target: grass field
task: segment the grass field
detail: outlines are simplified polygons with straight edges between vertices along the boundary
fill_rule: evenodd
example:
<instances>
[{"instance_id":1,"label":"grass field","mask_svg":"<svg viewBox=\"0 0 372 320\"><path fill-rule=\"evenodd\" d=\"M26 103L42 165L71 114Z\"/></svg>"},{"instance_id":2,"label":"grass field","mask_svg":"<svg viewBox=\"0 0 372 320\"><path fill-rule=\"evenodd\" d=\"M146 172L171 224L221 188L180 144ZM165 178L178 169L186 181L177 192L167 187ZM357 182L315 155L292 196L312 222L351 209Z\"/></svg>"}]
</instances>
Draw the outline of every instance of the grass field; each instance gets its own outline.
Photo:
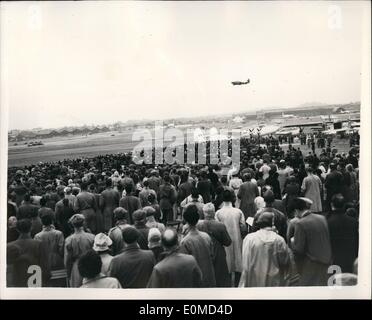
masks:
<instances>
[{"instance_id":1,"label":"grass field","mask_svg":"<svg viewBox=\"0 0 372 320\"><path fill-rule=\"evenodd\" d=\"M91 157L99 155L127 152L132 151L135 146L140 142L132 140L133 131L129 130L121 133L117 132L111 132L96 134L88 136L56 137L42 140L45 145L39 146L28 147L22 143L16 146L9 144L8 153L8 167L29 165L41 162L49 162L61 160L69 158L70 159L84 157ZM341 152L347 152L349 149L349 142L346 138L345 140L335 140L333 144ZM306 146L301 146L295 143L295 147L300 146L302 151L306 153L310 151ZM288 147L284 145L282 146L285 150Z\"/></svg>"}]
</instances>

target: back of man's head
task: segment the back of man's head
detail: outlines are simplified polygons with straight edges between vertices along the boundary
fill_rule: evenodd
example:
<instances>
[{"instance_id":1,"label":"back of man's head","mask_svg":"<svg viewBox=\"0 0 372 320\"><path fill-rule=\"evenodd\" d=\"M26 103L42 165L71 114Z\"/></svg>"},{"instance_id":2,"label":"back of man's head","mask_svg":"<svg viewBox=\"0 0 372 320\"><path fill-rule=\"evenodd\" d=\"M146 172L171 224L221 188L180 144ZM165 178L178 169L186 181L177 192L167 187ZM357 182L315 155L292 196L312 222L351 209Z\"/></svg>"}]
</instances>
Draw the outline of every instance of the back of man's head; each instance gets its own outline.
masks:
<instances>
[{"instance_id":1,"label":"back of man's head","mask_svg":"<svg viewBox=\"0 0 372 320\"><path fill-rule=\"evenodd\" d=\"M49 226L53 223L53 219L51 215L50 214L46 214L41 216L41 221L44 227L45 226Z\"/></svg>"},{"instance_id":2,"label":"back of man's head","mask_svg":"<svg viewBox=\"0 0 372 320\"><path fill-rule=\"evenodd\" d=\"M226 202L231 202L232 200L232 195L230 190L224 190L222 195L223 197L223 201Z\"/></svg>"},{"instance_id":3,"label":"back of man's head","mask_svg":"<svg viewBox=\"0 0 372 320\"><path fill-rule=\"evenodd\" d=\"M94 250L90 250L81 255L81 256L78 261L78 269L81 276L81 277L91 279L97 276L100 272L102 267L102 263L101 258Z\"/></svg>"},{"instance_id":4,"label":"back of man's head","mask_svg":"<svg viewBox=\"0 0 372 320\"><path fill-rule=\"evenodd\" d=\"M332 197L331 201L332 207L337 210L342 209L343 209L345 205L345 200L342 194L336 194Z\"/></svg>"},{"instance_id":5,"label":"back of man's head","mask_svg":"<svg viewBox=\"0 0 372 320\"><path fill-rule=\"evenodd\" d=\"M165 249L169 249L177 245L178 243L178 237L177 233L174 229L168 228L164 231L164 232L162 236L162 244Z\"/></svg>"},{"instance_id":6,"label":"back of man's head","mask_svg":"<svg viewBox=\"0 0 372 320\"><path fill-rule=\"evenodd\" d=\"M21 233L26 234L24 233L29 233L31 229L32 223L30 219L20 219L22 220L18 220L16 224L16 229Z\"/></svg>"},{"instance_id":7,"label":"back of man's head","mask_svg":"<svg viewBox=\"0 0 372 320\"><path fill-rule=\"evenodd\" d=\"M184 219L189 225L194 226L196 225L199 219L199 214L197 206L194 204L190 204L192 205L187 206L184 213L183 217Z\"/></svg>"},{"instance_id":8,"label":"back of man's head","mask_svg":"<svg viewBox=\"0 0 372 320\"><path fill-rule=\"evenodd\" d=\"M136 242L138 239L140 235L138 230L135 228L131 226L127 226L129 227L124 228L122 232L123 241L127 244L131 244Z\"/></svg>"}]
</instances>

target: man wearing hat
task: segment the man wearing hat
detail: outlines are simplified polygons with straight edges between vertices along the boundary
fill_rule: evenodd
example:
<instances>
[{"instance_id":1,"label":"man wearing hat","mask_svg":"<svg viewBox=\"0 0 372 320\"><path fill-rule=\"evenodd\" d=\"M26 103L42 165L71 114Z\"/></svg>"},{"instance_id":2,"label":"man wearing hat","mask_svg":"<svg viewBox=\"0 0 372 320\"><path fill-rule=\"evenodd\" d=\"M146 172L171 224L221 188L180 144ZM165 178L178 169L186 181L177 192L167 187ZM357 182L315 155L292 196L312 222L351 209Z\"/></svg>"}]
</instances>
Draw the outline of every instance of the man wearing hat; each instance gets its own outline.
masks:
<instances>
[{"instance_id":1,"label":"man wearing hat","mask_svg":"<svg viewBox=\"0 0 372 320\"><path fill-rule=\"evenodd\" d=\"M88 187L87 183L83 182L81 184L81 192L77 195L74 207L75 212L79 213L84 215L86 224L89 229L95 234L97 230L97 217L96 212L97 204L95 196L90 192L88 191Z\"/></svg>"},{"instance_id":2,"label":"man wearing hat","mask_svg":"<svg viewBox=\"0 0 372 320\"><path fill-rule=\"evenodd\" d=\"M326 206L327 206L326 210L329 211L331 210L331 200L334 194L342 193L343 190L344 180L343 174L338 170L337 171L337 167L336 163L332 162L329 166L330 171L326 176L324 185L326 189Z\"/></svg>"},{"instance_id":3,"label":"man wearing hat","mask_svg":"<svg viewBox=\"0 0 372 320\"><path fill-rule=\"evenodd\" d=\"M148 236L148 247L154 254L154 255L156 262L159 262L161 258L161 254L164 250L161 244L161 233L158 228L153 227L155 228L150 228Z\"/></svg>"},{"instance_id":4,"label":"man wearing hat","mask_svg":"<svg viewBox=\"0 0 372 320\"><path fill-rule=\"evenodd\" d=\"M325 217L321 215L313 213L308 209L309 205L305 199L301 198L297 198L293 205L295 211L295 215L300 219L295 223L293 241L291 246L295 256L296 264L300 275L299 286L326 286L329 277L328 268L332 263L332 253L329 232L327 222Z\"/></svg>"},{"instance_id":5,"label":"man wearing hat","mask_svg":"<svg viewBox=\"0 0 372 320\"><path fill-rule=\"evenodd\" d=\"M75 214L70 218L69 223L73 225L74 230L73 234L66 238L65 242L64 257L64 263L67 270L67 275L70 283L70 287L80 287L82 283L82 278L80 275L78 268L78 260L81 254L93 248L94 240L94 235L90 233L84 232L84 225L85 219L84 215L80 214Z\"/></svg>"},{"instance_id":6,"label":"man wearing hat","mask_svg":"<svg viewBox=\"0 0 372 320\"><path fill-rule=\"evenodd\" d=\"M145 211L147 220L146 225L149 228L155 228L159 229L160 232L164 232L165 231L165 227L163 223L157 222L155 218L156 210L151 206L147 206L142 209Z\"/></svg>"},{"instance_id":7,"label":"man wearing hat","mask_svg":"<svg viewBox=\"0 0 372 320\"><path fill-rule=\"evenodd\" d=\"M130 226L128 222L129 220L129 215L127 211L123 208L119 207L115 209L114 209L113 213L114 215L115 227L111 228L108 233L108 236L111 238L112 242L112 252L114 256L118 254L123 250L124 246L122 235L122 230L123 232L124 228Z\"/></svg>"},{"instance_id":8,"label":"man wearing hat","mask_svg":"<svg viewBox=\"0 0 372 320\"><path fill-rule=\"evenodd\" d=\"M195 259L192 255L180 253L178 245L178 236L176 231L172 229L166 229L161 238L161 243L165 250L162 256L162 260L156 264L153 270L147 286L149 288L197 288L202 286L202 273Z\"/></svg>"},{"instance_id":9,"label":"man wearing hat","mask_svg":"<svg viewBox=\"0 0 372 320\"><path fill-rule=\"evenodd\" d=\"M243 213L246 219L249 217L253 217L256 212L255 213L254 199L259 195L259 191L257 185L251 181L252 177L250 173L246 173L245 175L244 173L243 179L244 183L240 186L237 196L240 200L240 209Z\"/></svg>"},{"instance_id":10,"label":"man wearing hat","mask_svg":"<svg viewBox=\"0 0 372 320\"><path fill-rule=\"evenodd\" d=\"M137 242L140 236L139 232L136 228L129 226L123 229L122 235L124 244L123 252L113 258L110 267L109 275L118 279L123 288L145 288L150 277L154 266L156 262L153 252L149 250L141 250Z\"/></svg>"},{"instance_id":11,"label":"man wearing hat","mask_svg":"<svg viewBox=\"0 0 372 320\"><path fill-rule=\"evenodd\" d=\"M39 208L31 203L31 196L28 192L24 195L24 199L22 204L19 208L18 210L17 217L18 220L22 219L29 218L32 216L37 216L38 214L38 210Z\"/></svg>"},{"instance_id":12,"label":"man wearing hat","mask_svg":"<svg viewBox=\"0 0 372 320\"><path fill-rule=\"evenodd\" d=\"M145 180L143 183L143 187L141 191L139 193L139 198L141 202L142 207L149 206L148 196L151 194L156 198L156 193L154 190L150 189L148 180Z\"/></svg>"},{"instance_id":13,"label":"man wearing hat","mask_svg":"<svg viewBox=\"0 0 372 320\"><path fill-rule=\"evenodd\" d=\"M141 249L145 250L149 249L148 246L148 242L147 242L149 231L150 230L146 225L147 220L146 219L146 211L142 209L138 209L140 210L136 210L133 214L134 226L139 232L140 234L139 240L138 238L138 243Z\"/></svg>"},{"instance_id":14,"label":"man wearing hat","mask_svg":"<svg viewBox=\"0 0 372 320\"><path fill-rule=\"evenodd\" d=\"M102 262L101 274L107 275L109 270L109 267L113 258L109 253L110 251L110 247L112 244L112 240L108 236L103 233L100 233L95 236L94 242L93 249L100 257Z\"/></svg>"},{"instance_id":15,"label":"man wearing hat","mask_svg":"<svg viewBox=\"0 0 372 320\"><path fill-rule=\"evenodd\" d=\"M232 241L228 233L225 225L221 222L215 220L215 208L212 203L208 203L203 206L203 208L205 219L198 222L197 226L198 230L208 233L211 238L213 245L213 263L215 272L216 284L217 287L228 287L231 285L229 275L226 259L225 247L231 246Z\"/></svg>"},{"instance_id":16,"label":"man wearing hat","mask_svg":"<svg viewBox=\"0 0 372 320\"><path fill-rule=\"evenodd\" d=\"M256 221L256 225L259 230L247 235L243 242L243 251L242 258L243 268L242 275L240 280L239 287L277 287L285 285L286 270L289 266L290 261L288 248L283 237L279 236L274 225L274 212L263 212Z\"/></svg>"},{"instance_id":17,"label":"man wearing hat","mask_svg":"<svg viewBox=\"0 0 372 320\"><path fill-rule=\"evenodd\" d=\"M150 171L150 176L147 180L149 184L149 188L153 190L158 194L159 192L161 181L161 180L158 176L158 171L154 169Z\"/></svg>"},{"instance_id":18,"label":"man wearing hat","mask_svg":"<svg viewBox=\"0 0 372 320\"><path fill-rule=\"evenodd\" d=\"M287 220L285 215L280 211L272 207L275 200L275 198L274 194L272 190L267 190L263 195L263 196L265 203L265 207L259 210L256 214L254 218L253 225L253 231L259 229L257 225L256 224L259 218L263 213L268 212L273 213L274 215L274 225L279 235L286 239L287 233Z\"/></svg>"},{"instance_id":19,"label":"man wearing hat","mask_svg":"<svg viewBox=\"0 0 372 320\"><path fill-rule=\"evenodd\" d=\"M120 196L119 192L115 189L112 188L112 180L107 178L106 183L106 188L101 194L101 201L100 206L102 210L104 222L104 230L107 231L113 226L113 213L115 209L119 206Z\"/></svg>"}]
</instances>

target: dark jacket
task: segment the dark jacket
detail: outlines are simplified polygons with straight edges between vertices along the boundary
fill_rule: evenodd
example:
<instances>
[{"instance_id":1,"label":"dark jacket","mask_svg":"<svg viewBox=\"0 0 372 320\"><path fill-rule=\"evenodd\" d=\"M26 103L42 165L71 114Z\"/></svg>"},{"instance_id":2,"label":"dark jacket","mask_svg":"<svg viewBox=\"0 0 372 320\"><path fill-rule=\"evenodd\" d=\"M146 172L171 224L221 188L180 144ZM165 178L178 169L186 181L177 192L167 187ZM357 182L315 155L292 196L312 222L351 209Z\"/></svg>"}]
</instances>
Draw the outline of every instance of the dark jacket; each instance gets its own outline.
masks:
<instances>
[{"instance_id":1,"label":"dark jacket","mask_svg":"<svg viewBox=\"0 0 372 320\"><path fill-rule=\"evenodd\" d=\"M176 250L168 252L164 252L162 260L154 267L152 274L147 286L149 288L196 288L201 287L202 281L202 276L201 271L194 257L190 255L180 253Z\"/></svg>"},{"instance_id":2,"label":"dark jacket","mask_svg":"<svg viewBox=\"0 0 372 320\"><path fill-rule=\"evenodd\" d=\"M202 233L195 228L191 228L188 232L186 236L182 239L180 248L180 252L192 255L196 260L202 272L202 277L203 287L215 287L216 285L215 272L214 274L212 243L207 243L207 242L202 235ZM209 239L211 238L207 235L206 235Z\"/></svg>"},{"instance_id":3,"label":"dark jacket","mask_svg":"<svg viewBox=\"0 0 372 320\"><path fill-rule=\"evenodd\" d=\"M203 197L204 203L208 203L211 202L212 195L213 191L213 186L210 180L209 179L205 179L200 181L197 183L197 188L199 192L199 194Z\"/></svg>"},{"instance_id":4,"label":"dark jacket","mask_svg":"<svg viewBox=\"0 0 372 320\"><path fill-rule=\"evenodd\" d=\"M20 206L18 211L17 218L19 220L38 216L38 213L39 207L36 206L30 203L24 203L24 204Z\"/></svg>"},{"instance_id":5,"label":"dark jacket","mask_svg":"<svg viewBox=\"0 0 372 320\"><path fill-rule=\"evenodd\" d=\"M352 273L353 269L353 264L355 260L358 256L359 240L358 223L354 218L345 215L343 211L335 211L328 214L327 219L330 236L333 258L333 264L338 265L341 267L343 273Z\"/></svg>"},{"instance_id":6,"label":"dark jacket","mask_svg":"<svg viewBox=\"0 0 372 320\"><path fill-rule=\"evenodd\" d=\"M144 250L140 249L137 243L129 245L123 249L122 253L114 257L112 260L110 267L109 275L118 279L120 283L123 288L145 288L151 275L154 266L156 262L154 255L151 250Z\"/></svg>"},{"instance_id":7,"label":"dark jacket","mask_svg":"<svg viewBox=\"0 0 372 320\"><path fill-rule=\"evenodd\" d=\"M139 198L132 195L127 195L120 199L119 206L127 210L129 215L130 223L131 224L133 224L133 218L132 216L134 211L135 211L141 208L140 198L139 200Z\"/></svg>"},{"instance_id":8,"label":"dark jacket","mask_svg":"<svg viewBox=\"0 0 372 320\"><path fill-rule=\"evenodd\" d=\"M201 231L208 233L212 240L213 246L213 263L215 272L216 284L217 287L227 287L231 286L231 284L226 258L226 253L224 247L228 247L232 242L230 237L224 224L218 221L214 220L200 220L198 224L197 223L197 228Z\"/></svg>"},{"instance_id":9,"label":"dark jacket","mask_svg":"<svg viewBox=\"0 0 372 320\"><path fill-rule=\"evenodd\" d=\"M297 222L295 226L294 239L292 247L298 271L300 275L299 284L301 286L326 286L329 278L328 268L332 263L332 252L327 221L324 216L307 211Z\"/></svg>"},{"instance_id":10,"label":"dark jacket","mask_svg":"<svg viewBox=\"0 0 372 320\"><path fill-rule=\"evenodd\" d=\"M13 267L12 284L15 287L28 287L28 280L34 275L27 272L30 266L39 266L41 269L41 276L42 286L45 286L50 276L50 271L49 269L46 248L41 241L31 239L31 238L25 235L20 235L20 237L16 240L7 244L7 265L11 265ZM10 256L11 251L15 253Z\"/></svg>"},{"instance_id":11,"label":"dark jacket","mask_svg":"<svg viewBox=\"0 0 372 320\"><path fill-rule=\"evenodd\" d=\"M325 181L325 186L327 190L327 200L330 201L333 195L339 193L341 193L343 189L343 177L342 173L336 170L334 170L327 175Z\"/></svg>"}]
</instances>

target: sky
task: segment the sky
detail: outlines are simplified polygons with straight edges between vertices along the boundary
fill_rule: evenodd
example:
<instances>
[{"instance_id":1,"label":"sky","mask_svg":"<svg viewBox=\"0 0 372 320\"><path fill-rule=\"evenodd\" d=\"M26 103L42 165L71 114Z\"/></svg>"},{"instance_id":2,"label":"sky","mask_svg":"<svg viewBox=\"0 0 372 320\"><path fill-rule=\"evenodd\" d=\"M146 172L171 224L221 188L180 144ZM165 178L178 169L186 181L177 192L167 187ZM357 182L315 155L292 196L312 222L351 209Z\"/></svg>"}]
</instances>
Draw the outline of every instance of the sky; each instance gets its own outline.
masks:
<instances>
[{"instance_id":1,"label":"sky","mask_svg":"<svg viewBox=\"0 0 372 320\"><path fill-rule=\"evenodd\" d=\"M54 128L68 125L103 124L130 120L201 116L241 112L253 112L267 108L297 106L308 102L341 103L360 101L361 88L362 22L366 2L326 1L252 2L207 1L193 2L131 2L127 1L87 2L2 2L0 13L0 34L1 48L0 63L2 76L1 87L9 112L9 129ZM249 78L251 84L244 86L232 86L231 81L244 81Z\"/></svg>"}]
</instances>

